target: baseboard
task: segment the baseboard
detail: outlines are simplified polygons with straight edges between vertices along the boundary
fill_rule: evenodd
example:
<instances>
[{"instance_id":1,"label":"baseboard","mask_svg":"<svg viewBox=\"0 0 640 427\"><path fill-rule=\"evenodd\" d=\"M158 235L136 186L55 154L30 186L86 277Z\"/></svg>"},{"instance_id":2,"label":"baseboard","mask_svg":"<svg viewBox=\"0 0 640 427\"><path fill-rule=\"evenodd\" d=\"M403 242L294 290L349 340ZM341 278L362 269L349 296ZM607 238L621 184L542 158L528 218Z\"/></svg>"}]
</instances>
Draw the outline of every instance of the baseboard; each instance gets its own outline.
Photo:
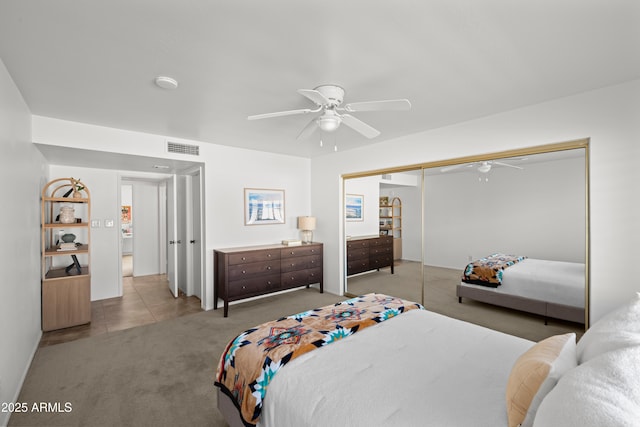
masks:
<instances>
[{"instance_id":1,"label":"baseboard","mask_svg":"<svg viewBox=\"0 0 640 427\"><path fill-rule=\"evenodd\" d=\"M23 385L32 363L39 346L42 336L42 331L40 330L37 336L38 337L34 344L28 363L26 365L22 375L19 382L19 385L16 390L12 402L18 402L19 396L22 389ZM0 427L5 427L8 425L11 415L11 413L0 412Z\"/></svg>"}]
</instances>

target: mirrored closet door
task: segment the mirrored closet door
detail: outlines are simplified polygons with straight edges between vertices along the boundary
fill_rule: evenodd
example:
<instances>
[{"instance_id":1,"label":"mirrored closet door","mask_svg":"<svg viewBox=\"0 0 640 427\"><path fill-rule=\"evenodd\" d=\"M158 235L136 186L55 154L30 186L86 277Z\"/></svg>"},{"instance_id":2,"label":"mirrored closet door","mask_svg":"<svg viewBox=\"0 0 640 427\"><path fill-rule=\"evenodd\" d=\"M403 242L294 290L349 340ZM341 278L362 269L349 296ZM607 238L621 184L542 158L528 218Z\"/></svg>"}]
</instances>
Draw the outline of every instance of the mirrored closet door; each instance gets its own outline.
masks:
<instances>
[{"instance_id":1,"label":"mirrored closet door","mask_svg":"<svg viewBox=\"0 0 640 427\"><path fill-rule=\"evenodd\" d=\"M345 206L345 287L347 295L359 295L375 292L396 296L414 301L422 301L422 200L422 170L414 170L351 178L344 181Z\"/></svg>"},{"instance_id":2,"label":"mirrored closet door","mask_svg":"<svg viewBox=\"0 0 640 427\"><path fill-rule=\"evenodd\" d=\"M579 337L588 325L589 268L588 201L588 139L537 147L422 164L419 169L379 171L375 174L365 172L344 177L345 293L350 296L378 292L420 302L429 310L536 341L552 335L575 331ZM523 260L505 270L505 280L489 285L474 282L478 268L475 263L488 258L489 263L501 258L511 263L507 256ZM521 281L528 290L512 292L509 277L524 275ZM393 264L388 266L380 253L393 252Z\"/></svg>"}]
</instances>

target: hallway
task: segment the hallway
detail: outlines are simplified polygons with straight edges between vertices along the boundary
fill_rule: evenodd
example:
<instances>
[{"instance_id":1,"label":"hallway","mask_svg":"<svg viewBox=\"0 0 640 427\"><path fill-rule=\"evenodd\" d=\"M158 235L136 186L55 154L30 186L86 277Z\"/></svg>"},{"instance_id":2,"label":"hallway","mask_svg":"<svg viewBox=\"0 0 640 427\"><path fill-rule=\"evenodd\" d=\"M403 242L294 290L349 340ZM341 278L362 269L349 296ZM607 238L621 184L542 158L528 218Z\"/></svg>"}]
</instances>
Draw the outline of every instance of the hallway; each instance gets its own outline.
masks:
<instances>
[{"instance_id":1,"label":"hallway","mask_svg":"<svg viewBox=\"0 0 640 427\"><path fill-rule=\"evenodd\" d=\"M48 346L102 334L106 334L117 331L199 312L201 311L200 300L196 297L186 297L183 293L176 299L170 292L166 275L152 275L137 277L123 277L123 296L109 299L92 302L92 319L90 324L84 325L43 333L40 343L40 347Z\"/></svg>"}]
</instances>

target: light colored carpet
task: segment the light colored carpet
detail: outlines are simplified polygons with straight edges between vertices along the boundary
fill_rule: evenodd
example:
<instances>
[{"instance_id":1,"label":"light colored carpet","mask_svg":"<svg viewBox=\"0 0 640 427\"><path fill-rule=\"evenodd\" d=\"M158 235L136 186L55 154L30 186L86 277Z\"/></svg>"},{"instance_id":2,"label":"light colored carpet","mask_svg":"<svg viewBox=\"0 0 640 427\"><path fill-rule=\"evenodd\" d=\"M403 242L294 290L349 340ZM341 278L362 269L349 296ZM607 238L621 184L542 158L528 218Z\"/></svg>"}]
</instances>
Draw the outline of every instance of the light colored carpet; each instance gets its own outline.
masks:
<instances>
[{"instance_id":1,"label":"light colored carpet","mask_svg":"<svg viewBox=\"0 0 640 427\"><path fill-rule=\"evenodd\" d=\"M213 383L218 360L227 343L240 332L261 323L283 316L334 303L345 298L311 289L304 289L230 306L228 318L223 318L222 309L199 313L135 328L38 349L18 400L32 405L39 402L71 404L71 412L38 412L14 413L8 426L226 426L218 409ZM571 325L553 322L546 326L541 318L471 302L459 304L451 286L451 272L444 270L433 270L428 276L432 281L425 288L426 308L534 340L566 331ZM367 280L361 279L363 288L359 294L375 291L417 301L421 299L419 263L399 263L394 276L384 271L367 275ZM356 293L357 281L349 278L350 290ZM378 279L378 285L365 289Z\"/></svg>"},{"instance_id":2,"label":"light colored carpet","mask_svg":"<svg viewBox=\"0 0 640 427\"><path fill-rule=\"evenodd\" d=\"M222 426L226 425L217 409L216 395L213 383L218 360L228 342L240 332L258 324L286 315L329 304L345 299L328 293L321 294L315 289L305 289L280 295L230 306L228 318L223 318L222 310L204 312L118 332L38 349L18 400L30 404L44 402L60 402L63 409L66 402L71 403L71 411L66 413L13 413L8 426Z\"/></svg>"}]
</instances>

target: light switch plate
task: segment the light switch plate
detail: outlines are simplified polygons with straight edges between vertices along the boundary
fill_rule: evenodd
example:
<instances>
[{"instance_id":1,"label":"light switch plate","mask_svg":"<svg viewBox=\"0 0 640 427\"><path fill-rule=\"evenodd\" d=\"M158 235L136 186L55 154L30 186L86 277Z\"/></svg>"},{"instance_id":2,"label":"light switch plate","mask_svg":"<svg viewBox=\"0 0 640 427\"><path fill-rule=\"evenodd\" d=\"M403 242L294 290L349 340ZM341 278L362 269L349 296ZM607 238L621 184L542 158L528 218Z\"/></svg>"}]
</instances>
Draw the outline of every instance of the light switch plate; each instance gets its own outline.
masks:
<instances>
[{"instance_id":1,"label":"light switch plate","mask_svg":"<svg viewBox=\"0 0 640 427\"><path fill-rule=\"evenodd\" d=\"M94 228L99 228L101 225L101 221L98 219L94 220L91 220L91 227Z\"/></svg>"},{"instance_id":2,"label":"light switch plate","mask_svg":"<svg viewBox=\"0 0 640 427\"><path fill-rule=\"evenodd\" d=\"M107 219L104 221L105 227L110 228L114 227L114 220L108 219Z\"/></svg>"}]
</instances>

